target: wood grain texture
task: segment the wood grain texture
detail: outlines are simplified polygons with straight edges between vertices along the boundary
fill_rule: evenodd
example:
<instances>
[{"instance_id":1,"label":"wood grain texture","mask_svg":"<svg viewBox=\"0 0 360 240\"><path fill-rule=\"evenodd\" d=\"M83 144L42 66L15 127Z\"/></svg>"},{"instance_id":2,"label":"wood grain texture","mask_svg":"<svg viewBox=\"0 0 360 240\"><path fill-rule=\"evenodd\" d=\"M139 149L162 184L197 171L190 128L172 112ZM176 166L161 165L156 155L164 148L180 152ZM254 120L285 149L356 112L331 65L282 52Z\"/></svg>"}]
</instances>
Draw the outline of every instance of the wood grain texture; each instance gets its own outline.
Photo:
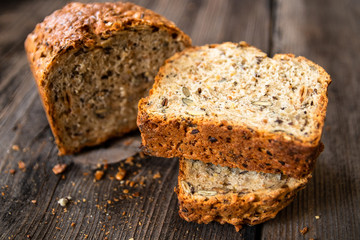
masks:
<instances>
[{"instance_id":1,"label":"wood grain texture","mask_svg":"<svg viewBox=\"0 0 360 240\"><path fill-rule=\"evenodd\" d=\"M326 148L318 160L312 179L309 185L288 208L279 214L276 220L263 225L262 234L263 239L359 239L360 235L360 215L357 207L360 203L360 178L359 143L360 102L358 98L360 91L359 72L360 58L357 54L360 50L360 30L359 26L360 16L360 1L336 1L278 0L273 2L274 17L273 46L272 53L285 52L290 52L307 57L325 68L331 76L333 81L329 89L329 102L326 123L322 140ZM309 227L309 231L304 237L300 234L299 230L306 226ZM315 216L321 217L317 220Z\"/></svg>"},{"instance_id":2,"label":"wood grain texture","mask_svg":"<svg viewBox=\"0 0 360 240\"><path fill-rule=\"evenodd\" d=\"M318 161L311 184L275 219L255 227L246 227L237 234L232 226L215 223L200 225L183 221L178 215L177 199L173 189L177 181L178 164L177 159L145 158L135 157L133 166L124 163L110 164L101 181L94 181L95 166L74 164L69 157L59 157L23 50L23 43L27 34L47 15L64 5L66 1L24 0L20 1L1 1L0 7L0 239L131 239L310 239L360 239L360 216L358 208L360 204L360 187L359 134L360 110L358 96L360 92L359 72L360 30L358 26L360 19L360 3L355 0L336 1L284 0L190 0L176 1L158 0L154 1L138 0L133 2L158 12L171 20L192 37L194 45L244 40L269 53L290 52L307 57L324 67L332 75L333 82L330 88L328 113L323 139L325 150ZM145 186L130 186L113 179L118 168L123 165L127 172L125 179L137 183L144 179ZM65 163L69 166L63 174L55 175L51 170L56 163ZM58 198L72 196L70 203L64 209L57 203ZM305 226L309 226L309 232L303 236L298 231ZM26 169L21 170L17 164L21 161L25 163ZM160 178L154 179L155 173L160 173ZM11 169L16 170L14 174L9 173Z\"/></svg>"}]
</instances>

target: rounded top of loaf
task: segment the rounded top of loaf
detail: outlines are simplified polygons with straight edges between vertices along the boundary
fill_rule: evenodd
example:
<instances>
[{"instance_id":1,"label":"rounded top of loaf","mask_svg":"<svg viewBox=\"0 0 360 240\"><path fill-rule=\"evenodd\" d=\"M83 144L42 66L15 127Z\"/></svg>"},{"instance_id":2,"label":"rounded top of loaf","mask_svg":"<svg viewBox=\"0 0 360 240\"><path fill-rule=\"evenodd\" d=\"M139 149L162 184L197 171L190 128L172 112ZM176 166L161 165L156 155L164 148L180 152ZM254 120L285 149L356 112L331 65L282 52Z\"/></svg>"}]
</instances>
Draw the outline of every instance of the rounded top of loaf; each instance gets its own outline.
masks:
<instances>
[{"instance_id":1,"label":"rounded top of loaf","mask_svg":"<svg viewBox=\"0 0 360 240\"><path fill-rule=\"evenodd\" d=\"M68 4L61 9L54 12L37 25L33 32L29 34L25 42L25 47L31 65L37 76L41 78L55 57L80 46L90 48L103 45L105 41L113 35L123 30L138 29L145 27L153 27L155 31L162 29L168 31L178 41L184 42L186 46L191 46L191 39L184 33L172 22L160 15L150 10L134 4L118 2L112 3L89 3L87 4L74 2Z\"/></svg>"}]
</instances>

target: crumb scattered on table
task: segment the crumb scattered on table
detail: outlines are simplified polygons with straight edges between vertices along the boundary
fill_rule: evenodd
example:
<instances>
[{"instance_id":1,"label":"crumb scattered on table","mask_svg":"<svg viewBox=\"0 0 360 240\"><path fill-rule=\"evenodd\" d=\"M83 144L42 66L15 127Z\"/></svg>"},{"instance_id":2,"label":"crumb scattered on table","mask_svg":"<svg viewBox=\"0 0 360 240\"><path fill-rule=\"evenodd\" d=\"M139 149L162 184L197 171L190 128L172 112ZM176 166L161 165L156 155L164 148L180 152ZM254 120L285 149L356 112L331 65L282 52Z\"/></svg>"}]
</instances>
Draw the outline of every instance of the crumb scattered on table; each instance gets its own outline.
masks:
<instances>
[{"instance_id":1,"label":"crumb scattered on table","mask_svg":"<svg viewBox=\"0 0 360 240\"><path fill-rule=\"evenodd\" d=\"M12 148L12 150L16 151L20 151L18 150L20 149L18 145L13 145Z\"/></svg>"},{"instance_id":2,"label":"crumb scattered on table","mask_svg":"<svg viewBox=\"0 0 360 240\"><path fill-rule=\"evenodd\" d=\"M94 175L96 181L97 181L101 180L104 174L104 171L100 170L97 170Z\"/></svg>"},{"instance_id":3,"label":"crumb scattered on table","mask_svg":"<svg viewBox=\"0 0 360 240\"><path fill-rule=\"evenodd\" d=\"M23 161L19 161L18 164L19 169L25 169L26 167L25 163Z\"/></svg>"},{"instance_id":4,"label":"crumb scattered on table","mask_svg":"<svg viewBox=\"0 0 360 240\"><path fill-rule=\"evenodd\" d=\"M158 171L157 173L153 175L153 179L156 179L161 178L161 175Z\"/></svg>"},{"instance_id":5,"label":"crumb scattered on table","mask_svg":"<svg viewBox=\"0 0 360 240\"><path fill-rule=\"evenodd\" d=\"M309 228L308 227L304 227L304 228L300 230L300 232L303 236L304 235L309 231Z\"/></svg>"},{"instance_id":6,"label":"crumb scattered on table","mask_svg":"<svg viewBox=\"0 0 360 240\"><path fill-rule=\"evenodd\" d=\"M66 206L72 198L69 196L68 197L62 198L58 200L58 203L61 205L59 206L65 207L66 207Z\"/></svg>"},{"instance_id":7,"label":"crumb scattered on table","mask_svg":"<svg viewBox=\"0 0 360 240\"><path fill-rule=\"evenodd\" d=\"M132 166L134 163L133 164L134 157L132 156L130 157L128 157L125 161L125 163Z\"/></svg>"},{"instance_id":8,"label":"crumb scattered on table","mask_svg":"<svg viewBox=\"0 0 360 240\"><path fill-rule=\"evenodd\" d=\"M126 174L126 170L120 167L119 166L118 171L115 177L117 181L118 180L123 180Z\"/></svg>"},{"instance_id":9,"label":"crumb scattered on table","mask_svg":"<svg viewBox=\"0 0 360 240\"><path fill-rule=\"evenodd\" d=\"M67 200L69 199L63 198L62 198L58 200L58 203L61 205L59 206L65 207L69 201Z\"/></svg>"},{"instance_id":10,"label":"crumb scattered on table","mask_svg":"<svg viewBox=\"0 0 360 240\"><path fill-rule=\"evenodd\" d=\"M67 166L67 164L57 164L53 167L52 171L53 171L55 175L60 174L64 172Z\"/></svg>"}]
</instances>

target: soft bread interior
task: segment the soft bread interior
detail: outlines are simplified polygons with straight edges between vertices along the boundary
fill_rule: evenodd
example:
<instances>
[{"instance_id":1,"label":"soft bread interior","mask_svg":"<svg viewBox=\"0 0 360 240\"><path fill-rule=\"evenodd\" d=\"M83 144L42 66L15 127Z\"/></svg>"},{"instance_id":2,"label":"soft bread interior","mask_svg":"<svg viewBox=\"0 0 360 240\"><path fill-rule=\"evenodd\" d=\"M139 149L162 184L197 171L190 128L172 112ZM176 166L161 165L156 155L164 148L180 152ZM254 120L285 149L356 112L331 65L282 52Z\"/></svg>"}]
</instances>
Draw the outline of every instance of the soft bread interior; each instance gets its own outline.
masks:
<instances>
[{"instance_id":1,"label":"soft bread interior","mask_svg":"<svg viewBox=\"0 0 360 240\"><path fill-rule=\"evenodd\" d=\"M49 104L54 106L53 117L54 125L61 134L58 136L67 148L74 148L84 145L90 145L95 142L110 135L116 135L136 128L137 105L140 98L147 95L159 68L167 58L185 47L183 42L177 40L177 35L155 27L145 26L140 26L117 34L107 39L102 39L100 45L91 49L87 48L72 50L58 58L56 63L50 71L47 84Z\"/></svg>"},{"instance_id":2,"label":"soft bread interior","mask_svg":"<svg viewBox=\"0 0 360 240\"><path fill-rule=\"evenodd\" d=\"M326 93L330 78L322 68L303 58L295 58L289 55L277 55L273 58L268 58L266 54L255 48L244 44L225 43L214 46L205 46L186 51L174 58L165 66L159 77L159 81L154 87L153 93L147 101L147 112L168 118L172 117L183 118L195 118L201 120L216 120L220 122L224 120L230 123L246 126L268 132L282 132L304 139L319 138L319 130L323 121L323 110L326 106Z\"/></svg>"},{"instance_id":3,"label":"soft bread interior","mask_svg":"<svg viewBox=\"0 0 360 240\"><path fill-rule=\"evenodd\" d=\"M182 159L181 162L182 178L179 183L179 185L185 193L203 196L214 196L218 194L222 194L233 193L240 194L272 192L282 188L296 189L307 182L307 178L299 179L292 178L279 174L273 174L242 170L238 168L234 168L224 167L196 160Z\"/></svg>"}]
</instances>

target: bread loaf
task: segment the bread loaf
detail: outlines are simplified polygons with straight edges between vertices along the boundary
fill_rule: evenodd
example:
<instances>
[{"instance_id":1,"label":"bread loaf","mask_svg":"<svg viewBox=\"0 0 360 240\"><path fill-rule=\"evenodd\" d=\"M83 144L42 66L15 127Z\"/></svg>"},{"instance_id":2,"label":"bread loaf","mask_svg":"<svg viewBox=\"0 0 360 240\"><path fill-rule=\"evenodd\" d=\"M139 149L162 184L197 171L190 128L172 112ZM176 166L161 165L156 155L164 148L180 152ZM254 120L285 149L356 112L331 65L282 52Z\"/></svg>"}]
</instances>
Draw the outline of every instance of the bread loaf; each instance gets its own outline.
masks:
<instances>
[{"instance_id":1,"label":"bread loaf","mask_svg":"<svg viewBox=\"0 0 360 240\"><path fill-rule=\"evenodd\" d=\"M311 175L301 179L290 178L280 174L261 173L248 171L235 168L223 167L195 160L182 159L180 163L177 192L179 203L179 215L187 221L191 221L206 224L212 221L216 221L222 224L227 223L234 225L238 231L243 224L253 225L258 224L275 217L279 211L288 205L294 198L297 192L305 187Z\"/></svg>"},{"instance_id":2,"label":"bread loaf","mask_svg":"<svg viewBox=\"0 0 360 240\"><path fill-rule=\"evenodd\" d=\"M137 105L140 98L146 95L153 82L154 77L165 60L176 52L181 50L191 45L191 39L186 35L171 22L154 12L133 4L117 2L119 3L93 3L89 4L71 3L45 18L26 39L25 46L32 71L38 87L46 113L58 147L60 154L69 154L77 152L84 147L98 144L113 136L119 136L136 128Z\"/></svg>"},{"instance_id":3,"label":"bread loaf","mask_svg":"<svg viewBox=\"0 0 360 240\"><path fill-rule=\"evenodd\" d=\"M290 54L278 54L271 58L259 50L245 43L240 42L189 48L169 59L159 72L149 96L139 101L138 125L141 132L144 151L151 155L162 157L181 157L253 171L272 173L279 173L299 178L305 177L312 171L316 159L324 147L320 140L325 118L327 103L327 88L331 81L329 75L319 66L303 57L296 57Z\"/></svg>"}]
</instances>

